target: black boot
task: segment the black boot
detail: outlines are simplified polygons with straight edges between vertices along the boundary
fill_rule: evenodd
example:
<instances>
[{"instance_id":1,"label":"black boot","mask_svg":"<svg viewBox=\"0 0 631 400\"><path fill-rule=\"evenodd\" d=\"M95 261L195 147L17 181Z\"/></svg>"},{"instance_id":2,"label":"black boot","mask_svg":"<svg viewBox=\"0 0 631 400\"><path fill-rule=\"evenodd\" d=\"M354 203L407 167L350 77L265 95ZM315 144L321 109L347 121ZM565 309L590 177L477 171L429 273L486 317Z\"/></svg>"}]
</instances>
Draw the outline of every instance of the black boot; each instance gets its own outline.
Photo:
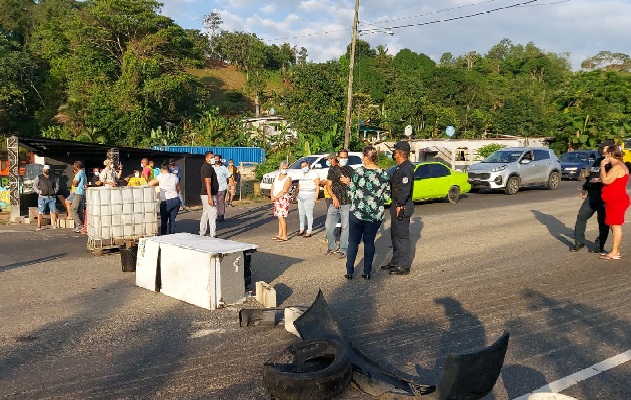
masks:
<instances>
[{"instance_id":1,"label":"black boot","mask_svg":"<svg viewBox=\"0 0 631 400\"><path fill-rule=\"evenodd\" d=\"M581 244L575 243L574 245L570 247L570 251L572 252L576 252L585 247L585 244Z\"/></svg>"}]
</instances>

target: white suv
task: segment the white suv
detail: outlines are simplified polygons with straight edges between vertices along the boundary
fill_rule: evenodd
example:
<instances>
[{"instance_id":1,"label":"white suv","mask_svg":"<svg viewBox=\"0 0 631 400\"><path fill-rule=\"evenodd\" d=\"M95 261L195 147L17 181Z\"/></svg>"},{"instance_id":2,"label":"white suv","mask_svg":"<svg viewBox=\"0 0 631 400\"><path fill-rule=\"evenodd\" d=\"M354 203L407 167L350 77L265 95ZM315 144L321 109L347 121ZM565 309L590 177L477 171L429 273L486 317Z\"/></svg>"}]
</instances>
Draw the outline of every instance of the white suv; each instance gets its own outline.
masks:
<instances>
[{"instance_id":1,"label":"white suv","mask_svg":"<svg viewBox=\"0 0 631 400\"><path fill-rule=\"evenodd\" d=\"M541 147L516 147L512 148L503 148L494 152L482 162L468 166L468 182L472 185L472 191L483 189L502 189L507 194L512 195L518 192L521 187L543 185L548 189L557 189L561 179L561 165L553 150Z\"/></svg>"},{"instance_id":2,"label":"white suv","mask_svg":"<svg viewBox=\"0 0 631 400\"><path fill-rule=\"evenodd\" d=\"M292 202L296 202L295 195L296 189L301 172L300 166L305 160L321 179L326 179L329 168L326 163L329 152L325 154L304 156L289 166L288 170L288 174L292 180L292 185L289 194ZM279 172L278 170L264 174L260 184L261 192L266 196L270 195L272 184ZM348 152L349 160L348 165L355 169L362 165L362 152Z\"/></svg>"}]
</instances>

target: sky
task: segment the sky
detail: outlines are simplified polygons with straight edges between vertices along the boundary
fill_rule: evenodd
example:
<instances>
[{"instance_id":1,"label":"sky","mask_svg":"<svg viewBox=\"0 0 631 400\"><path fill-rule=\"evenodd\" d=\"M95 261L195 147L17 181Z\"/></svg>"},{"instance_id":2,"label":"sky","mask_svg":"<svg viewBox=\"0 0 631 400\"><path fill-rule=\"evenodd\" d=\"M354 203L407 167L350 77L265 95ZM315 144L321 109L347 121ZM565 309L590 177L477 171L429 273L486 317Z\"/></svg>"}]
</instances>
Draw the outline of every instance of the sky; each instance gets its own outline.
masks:
<instances>
[{"instance_id":1,"label":"sky","mask_svg":"<svg viewBox=\"0 0 631 400\"><path fill-rule=\"evenodd\" d=\"M428 55L437 62L445 51L457 56L473 51L485 55L491 47L507 37L513 44L525 44L532 42L544 52L566 53L574 70L580 69L581 62L603 50L631 55L631 0L360 0L358 31L361 39L370 43L372 47L384 45L392 55L405 48ZM338 58L346 52L346 46L351 42L355 0L312 0L161 0L163 4L162 13L184 28L204 30L202 23L203 16L213 12L219 13L223 21L221 29L231 31L236 30L254 33L269 45L287 43L298 48L305 47L308 52L308 61L323 62Z\"/></svg>"}]
</instances>

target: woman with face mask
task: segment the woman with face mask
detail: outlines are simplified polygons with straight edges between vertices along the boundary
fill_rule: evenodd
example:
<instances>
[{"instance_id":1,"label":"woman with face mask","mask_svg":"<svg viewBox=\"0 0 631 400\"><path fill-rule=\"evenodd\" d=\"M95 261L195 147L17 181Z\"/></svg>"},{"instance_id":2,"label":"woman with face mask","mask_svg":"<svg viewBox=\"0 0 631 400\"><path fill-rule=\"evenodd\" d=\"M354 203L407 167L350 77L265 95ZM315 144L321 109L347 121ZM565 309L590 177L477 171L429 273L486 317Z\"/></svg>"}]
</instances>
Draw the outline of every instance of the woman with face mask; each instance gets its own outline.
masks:
<instances>
[{"instance_id":1,"label":"woman with face mask","mask_svg":"<svg viewBox=\"0 0 631 400\"><path fill-rule=\"evenodd\" d=\"M176 175L169 172L169 166L165 161L161 166L161 173L147 184L151 186L158 186L160 191L160 215L161 219L160 234L163 235L176 233L175 221L180 207L180 201L179 194L181 190L179 180Z\"/></svg>"},{"instance_id":2,"label":"woman with face mask","mask_svg":"<svg viewBox=\"0 0 631 400\"><path fill-rule=\"evenodd\" d=\"M376 164L377 160L377 149L372 146L367 146L363 149L362 166L357 169L351 179L350 191L351 203L349 221L349 241L346 268L347 272L344 276L347 280L352 280L355 269L355 261L358 253L359 243L363 242L364 251L362 279L370 280L375 250L375 238L384 218L384 202L390 198L390 186L388 174Z\"/></svg>"},{"instance_id":3,"label":"woman with face mask","mask_svg":"<svg viewBox=\"0 0 631 400\"><path fill-rule=\"evenodd\" d=\"M300 226L298 235L308 238L312 236L313 216L313 211L319 195L320 185L320 179L316 172L312 170L307 162L303 161L301 164L301 171L302 171L297 190L297 198L298 202ZM305 219L306 221L306 228L305 225Z\"/></svg>"},{"instance_id":4,"label":"woman with face mask","mask_svg":"<svg viewBox=\"0 0 631 400\"><path fill-rule=\"evenodd\" d=\"M272 239L280 242L288 240L286 220L288 213L290 200L289 195L289 191L291 184L291 179L287 174L288 165L286 161L282 161L279 166L280 171L272 184L272 187L270 193L270 199L274 208L274 214L278 219L278 224L279 228L277 236L274 236Z\"/></svg>"}]
</instances>

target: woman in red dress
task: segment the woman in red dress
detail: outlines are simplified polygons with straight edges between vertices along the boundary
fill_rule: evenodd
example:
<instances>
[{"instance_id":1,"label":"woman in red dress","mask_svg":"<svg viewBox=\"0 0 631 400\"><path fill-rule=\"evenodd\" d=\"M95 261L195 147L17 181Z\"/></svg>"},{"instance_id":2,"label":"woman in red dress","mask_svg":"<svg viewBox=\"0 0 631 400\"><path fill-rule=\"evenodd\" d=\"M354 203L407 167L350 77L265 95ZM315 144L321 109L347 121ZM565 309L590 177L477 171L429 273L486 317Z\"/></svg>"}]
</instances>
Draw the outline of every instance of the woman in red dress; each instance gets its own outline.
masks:
<instances>
[{"instance_id":1,"label":"woman in red dress","mask_svg":"<svg viewBox=\"0 0 631 400\"><path fill-rule=\"evenodd\" d=\"M600 167L600 178L604 186L602 190L602 198L605 204L605 223L611 228L613 239L613 248L608 254L601 254L601 258L607 260L619 260L621 257L620 250L620 246L622 238L622 226L624 222L625 213L631 202L628 194L626 188L629 177L629 170L622 160L623 153L620 145L608 146L607 155L601 162ZM604 169L607 164L612 164L608 172Z\"/></svg>"}]
</instances>

